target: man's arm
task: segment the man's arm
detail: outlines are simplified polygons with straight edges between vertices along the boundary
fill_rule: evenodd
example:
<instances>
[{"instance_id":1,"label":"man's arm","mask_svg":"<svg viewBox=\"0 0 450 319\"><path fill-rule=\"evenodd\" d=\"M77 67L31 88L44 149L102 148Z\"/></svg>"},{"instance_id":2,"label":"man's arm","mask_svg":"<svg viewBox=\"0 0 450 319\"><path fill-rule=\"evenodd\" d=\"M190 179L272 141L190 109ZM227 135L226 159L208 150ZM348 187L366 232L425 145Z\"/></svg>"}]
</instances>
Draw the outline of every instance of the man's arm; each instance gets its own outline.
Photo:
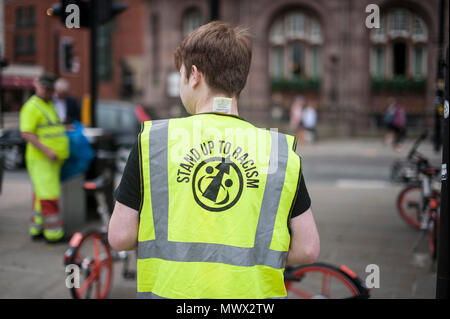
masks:
<instances>
[{"instance_id":1,"label":"man's arm","mask_svg":"<svg viewBox=\"0 0 450 319\"><path fill-rule=\"evenodd\" d=\"M48 147L41 143L38 137L35 133L31 132L21 132L22 137L26 142L30 143L39 150L43 152L46 157L51 161L56 161L58 158L57 154L52 150Z\"/></svg>"},{"instance_id":2,"label":"man's arm","mask_svg":"<svg viewBox=\"0 0 450 319\"><path fill-rule=\"evenodd\" d=\"M290 246L287 259L287 265L309 264L313 263L318 259L320 251L320 241L315 222L313 217L311 208L300 215L295 217L290 220L291 237Z\"/></svg>"},{"instance_id":3,"label":"man's arm","mask_svg":"<svg viewBox=\"0 0 450 319\"><path fill-rule=\"evenodd\" d=\"M108 236L108 240L113 249L118 251L127 250L132 250L137 248L138 237L139 221L139 212L117 201L116 202L114 209L109 225Z\"/></svg>"}]
</instances>

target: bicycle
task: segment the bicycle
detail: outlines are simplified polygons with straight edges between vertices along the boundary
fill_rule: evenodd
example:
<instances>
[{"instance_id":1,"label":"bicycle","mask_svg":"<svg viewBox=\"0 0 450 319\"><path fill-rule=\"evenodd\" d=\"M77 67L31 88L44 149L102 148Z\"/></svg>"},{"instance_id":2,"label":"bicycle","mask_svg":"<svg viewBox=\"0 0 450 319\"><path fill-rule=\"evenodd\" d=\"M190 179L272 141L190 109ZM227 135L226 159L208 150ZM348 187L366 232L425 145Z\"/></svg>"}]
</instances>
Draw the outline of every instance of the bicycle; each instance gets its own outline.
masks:
<instances>
[{"instance_id":1,"label":"bicycle","mask_svg":"<svg viewBox=\"0 0 450 319\"><path fill-rule=\"evenodd\" d=\"M422 229L426 228L427 215L427 211L429 211L429 206L431 199L439 203L440 201L440 193L438 185L433 181L440 174L440 169L435 167L428 166L424 166L421 170L422 177L420 182L408 185L401 190L397 197L396 203L398 211L402 219L406 221L408 225L409 225L416 229Z\"/></svg>"},{"instance_id":2,"label":"bicycle","mask_svg":"<svg viewBox=\"0 0 450 319\"><path fill-rule=\"evenodd\" d=\"M326 263L314 263L314 264L298 266L287 266L284 273L286 290L288 294L288 298L294 299L298 298L309 299L366 299L370 298L370 290L360 278L356 274L356 273L346 266L342 264L339 268Z\"/></svg>"},{"instance_id":3,"label":"bicycle","mask_svg":"<svg viewBox=\"0 0 450 319\"><path fill-rule=\"evenodd\" d=\"M107 298L111 288L113 275L113 262L119 260L123 261L123 266L122 277L128 280L133 280L136 276L136 272L128 268L130 252L124 251L117 252L110 247L107 238L107 231L110 217L107 200L108 185L113 177L114 168L110 163L116 159L112 153L104 152L98 152L97 157L105 161L104 171L100 176L93 180L86 181L83 186L86 191L94 194L97 201L97 211L101 220L101 226L88 229L84 231L74 233L69 243L69 247L64 254L64 266L75 265L78 267L80 276L79 286L75 285L69 288L72 296L75 299L91 298L92 289L95 285L95 299L102 299Z\"/></svg>"},{"instance_id":4,"label":"bicycle","mask_svg":"<svg viewBox=\"0 0 450 319\"><path fill-rule=\"evenodd\" d=\"M122 277L128 280L134 280L137 272L129 269L130 252L124 251L117 252L110 247L107 238L107 232L110 216L106 198L107 186L112 176L111 170L106 169L100 176L93 180L85 182L84 187L86 191L94 193L98 203L97 212L101 219L101 226L75 233L70 240L69 247L64 254L64 266L75 265L80 271L80 285L69 288L73 299L91 298L92 292L95 286L94 299L106 299L112 287L113 262L117 260L123 260L123 266ZM304 298L369 298L369 291L355 273L345 266L336 267L322 263L295 267L287 266L284 273L286 288L291 295ZM100 156L110 161L115 158L104 151ZM318 283L322 283L322 290L319 294L313 289ZM322 280L317 281L317 275L322 275ZM329 289L335 281L334 289ZM302 281L302 287L297 286Z\"/></svg>"},{"instance_id":5,"label":"bicycle","mask_svg":"<svg viewBox=\"0 0 450 319\"><path fill-rule=\"evenodd\" d=\"M394 162L391 168L391 180L395 182L400 182L406 184L406 188L402 189L397 197L397 207L400 215L408 224L417 229L421 228L421 212L426 205L428 201L427 197L436 198L439 194L439 187L436 183L439 172L439 168L433 167L425 156L417 151L420 144L428 135L427 131L424 131L415 142L408 154L405 160Z\"/></svg>"}]
</instances>

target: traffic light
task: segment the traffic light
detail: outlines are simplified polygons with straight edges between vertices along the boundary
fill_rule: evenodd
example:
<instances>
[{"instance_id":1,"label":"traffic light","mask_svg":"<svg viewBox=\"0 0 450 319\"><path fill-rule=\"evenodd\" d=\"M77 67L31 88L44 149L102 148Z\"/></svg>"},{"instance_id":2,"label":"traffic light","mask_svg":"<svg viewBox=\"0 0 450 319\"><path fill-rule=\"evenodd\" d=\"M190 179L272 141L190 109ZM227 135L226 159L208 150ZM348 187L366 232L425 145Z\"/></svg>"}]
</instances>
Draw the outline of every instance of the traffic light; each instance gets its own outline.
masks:
<instances>
[{"instance_id":1,"label":"traffic light","mask_svg":"<svg viewBox=\"0 0 450 319\"><path fill-rule=\"evenodd\" d=\"M48 16L60 17L62 23L68 28L78 28L85 27L90 29L90 119L90 123L94 128L96 125L96 112L97 90L97 51L97 29L98 25L107 23L127 8L126 4L112 0L63 0L52 5L47 11ZM73 66L73 53L71 48L63 48L68 50L63 52L65 55L63 62L64 67Z\"/></svg>"},{"instance_id":2,"label":"traffic light","mask_svg":"<svg viewBox=\"0 0 450 319\"><path fill-rule=\"evenodd\" d=\"M88 1L72 0L61 0L61 2L53 4L50 8L47 9L47 15L49 16L60 17L62 24L69 28L90 27L91 16L90 15L91 11L90 9L90 5Z\"/></svg>"},{"instance_id":3,"label":"traffic light","mask_svg":"<svg viewBox=\"0 0 450 319\"><path fill-rule=\"evenodd\" d=\"M94 1L97 6L97 16L98 20L97 20L99 24L103 24L108 22L114 18L117 15L125 10L128 6L124 3L120 2L116 2L115 0L92 0L90 1Z\"/></svg>"},{"instance_id":4,"label":"traffic light","mask_svg":"<svg viewBox=\"0 0 450 319\"><path fill-rule=\"evenodd\" d=\"M62 23L70 28L70 20L76 18L79 23L76 27L91 27L91 22L95 16L96 24L104 24L110 21L118 14L124 11L128 6L124 3L113 0L92 0L88 1L76 0L61 0L61 2L53 4L47 11L48 16L60 17Z\"/></svg>"}]
</instances>

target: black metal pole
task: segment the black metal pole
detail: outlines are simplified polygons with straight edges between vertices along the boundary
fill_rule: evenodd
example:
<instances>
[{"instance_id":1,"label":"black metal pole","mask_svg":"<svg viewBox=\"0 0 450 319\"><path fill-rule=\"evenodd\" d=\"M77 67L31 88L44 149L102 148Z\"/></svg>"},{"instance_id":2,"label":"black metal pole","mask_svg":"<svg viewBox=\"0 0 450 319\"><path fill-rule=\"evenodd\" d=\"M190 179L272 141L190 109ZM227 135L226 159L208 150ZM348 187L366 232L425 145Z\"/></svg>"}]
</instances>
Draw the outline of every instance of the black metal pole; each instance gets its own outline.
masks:
<instances>
[{"instance_id":1,"label":"black metal pole","mask_svg":"<svg viewBox=\"0 0 450 319\"><path fill-rule=\"evenodd\" d=\"M4 67L8 66L8 62L5 60L0 55L0 129L2 129L4 125L4 115L3 117L4 109L4 97L3 93L2 76L3 75L2 72Z\"/></svg>"},{"instance_id":2,"label":"black metal pole","mask_svg":"<svg viewBox=\"0 0 450 319\"><path fill-rule=\"evenodd\" d=\"M3 93L2 76L3 67L4 66L0 65L0 129L2 129L4 125L3 112L3 104L4 106L3 97ZM0 59L0 63L3 63L2 59L1 61Z\"/></svg>"},{"instance_id":3,"label":"black metal pole","mask_svg":"<svg viewBox=\"0 0 450 319\"><path fill-rule=\"evenodd\" d=\"M210 21L212 21L220 19L219 8L220 5L219 0L209 0L210 10Z\"/></svg>"},{"instance_id":4,"label":"black metal pole","mask_svg":"<svg viewBox=\"0 0 450 319\"><path fill-rule=\"evenodd\" d=\"M449 51L447 47L445 70L445 99L443 117L443 148L442 161L441 198L440 219L438 249L437 281L436 290L436 298L443 299L447 299L449 296L449 244L449 188L448 173L447 173L449 166L449 103Z\"/></svg>"},{"instance_id":5,"label":"black metal pole","mask_svg":"<svg viewBox=\"0 0 450 319\"><path fill-rule=\"evenodd\" d=\"M90 109L91 113L91 126L96 128L96 115L97 93L97 44L97 18L98 14L97 7L97 0L91 0L90 3L90 66L90 101L91 105Z\"/></svg>"}]
</instances>

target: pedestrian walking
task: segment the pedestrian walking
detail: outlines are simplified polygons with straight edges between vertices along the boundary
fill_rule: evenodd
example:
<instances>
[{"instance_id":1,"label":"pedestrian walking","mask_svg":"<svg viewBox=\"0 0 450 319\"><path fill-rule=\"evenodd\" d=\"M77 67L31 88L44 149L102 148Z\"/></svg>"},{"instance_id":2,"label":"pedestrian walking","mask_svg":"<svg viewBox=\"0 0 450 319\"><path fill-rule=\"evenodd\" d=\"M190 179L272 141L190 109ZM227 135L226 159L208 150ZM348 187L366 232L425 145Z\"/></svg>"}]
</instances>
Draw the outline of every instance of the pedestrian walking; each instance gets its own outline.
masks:
<instances>
[{"instance_id":1,"label":"pedestrian walking","mask_svg":"<svg viewBox=\"0 0 450 319\"><path fill-rule=\"evenodd\" d=\"M27 143L25 156L26 166L32 182L34 191L32 208L33 213L29 230L32 239L44 238L51 243L57 242L63 239L64 233L59 207L60 187L60 168L64 161L69 155L69 147L64 125L62 125L55 110L52 100L55 78L52 74L45 73L34 82L35 93L22 107L20 113L20 128L22 136Z\"/></svg>"},{"instance_id":2,"label":"pedestrian walking","mask_svg":"<svg viewBox=\"0 0 450 319\"><path fill-rule=\"evenodd\" d=\"M291 107L290 118L290 127L292 131L296 134L297 140L297 146L300 146L301 143L303 138L302 116L302 115L304 104L304 99L302 96L298 95L294 100L294 101Z\"/></svg>"},{"instance_id":3,"label":"pedestrian walking","mask_svg":"<svg viewBox=\"0 0 450 319\"><path fill-rule=\"evenodd\" d=\"M393 116L392 125L395 134L393 142L393 146L396 151L401 151L403 146L403 144L406 134L406 115L404 107L402 105L398 105Z\"/></svg>"},{"instance_id":4,"label":"pedestrian walking","mask_svg":"<svg viewBox=\"0 0 450 319\"><path fill-rule=\"evenodd\" d=\"M116 203L109 226L108 240L113 248L119 250L138 249L137 272L137 289L139 298L286 298L283 272L286 264L305 264L315 262L319 253L319 239L311 208L311 203L302 174L302 161L295 151L295 137L277 132L259 129L239 116L238 99L247 79L251 60L251 39L247 30L233 27L225 23L214 21L196 29L183 40L175 52L175 64L181 75L180 94L182 102L190 117L144 122L137 143L131 152L121 181L115 193Z\"/></svg>"},{"instance_id":5,"label":"pedestrian walking","mask_svg":"<svg viewBox=\"0 0 450 319\"><path fill-rule=\"evenodd\" d=\"M395 114L397 108L396 101L393 97L389 99L389 104L383 119L383 122L386 127L387 131L385 136L384 141L386 145L391 145L394 140L395 133L395 129L392 123L393 123L394 114Z\"/></svg>"},{"instance_id":6,"label":"pedestrian walking","mask_svg":"<svg viewBox=\"0 0 450 319\"><path fill-rule=\"evenodd\" d=\"M315 107L310 104L309 104L304 108L302 116L302 126L304 127L305 131L305 138L306 142L314 142L316 138L317 113Z\"/></svg>"},{"instance_id":7,"label":"pedestrian walking","mask_svg":"<svg viewBox=\"0 0 450 319\"><path fill-rule=\"evenodd\" d=\"M393 148L397 151L401 151L406 134L406 115L404 107L400 104L397 103L396 99L390 97L390 102L387 110L384 117L384 122L387 127L388 131L385 137L385 144L387 145L392 144Z\"/></svg>"}]
</instances>

